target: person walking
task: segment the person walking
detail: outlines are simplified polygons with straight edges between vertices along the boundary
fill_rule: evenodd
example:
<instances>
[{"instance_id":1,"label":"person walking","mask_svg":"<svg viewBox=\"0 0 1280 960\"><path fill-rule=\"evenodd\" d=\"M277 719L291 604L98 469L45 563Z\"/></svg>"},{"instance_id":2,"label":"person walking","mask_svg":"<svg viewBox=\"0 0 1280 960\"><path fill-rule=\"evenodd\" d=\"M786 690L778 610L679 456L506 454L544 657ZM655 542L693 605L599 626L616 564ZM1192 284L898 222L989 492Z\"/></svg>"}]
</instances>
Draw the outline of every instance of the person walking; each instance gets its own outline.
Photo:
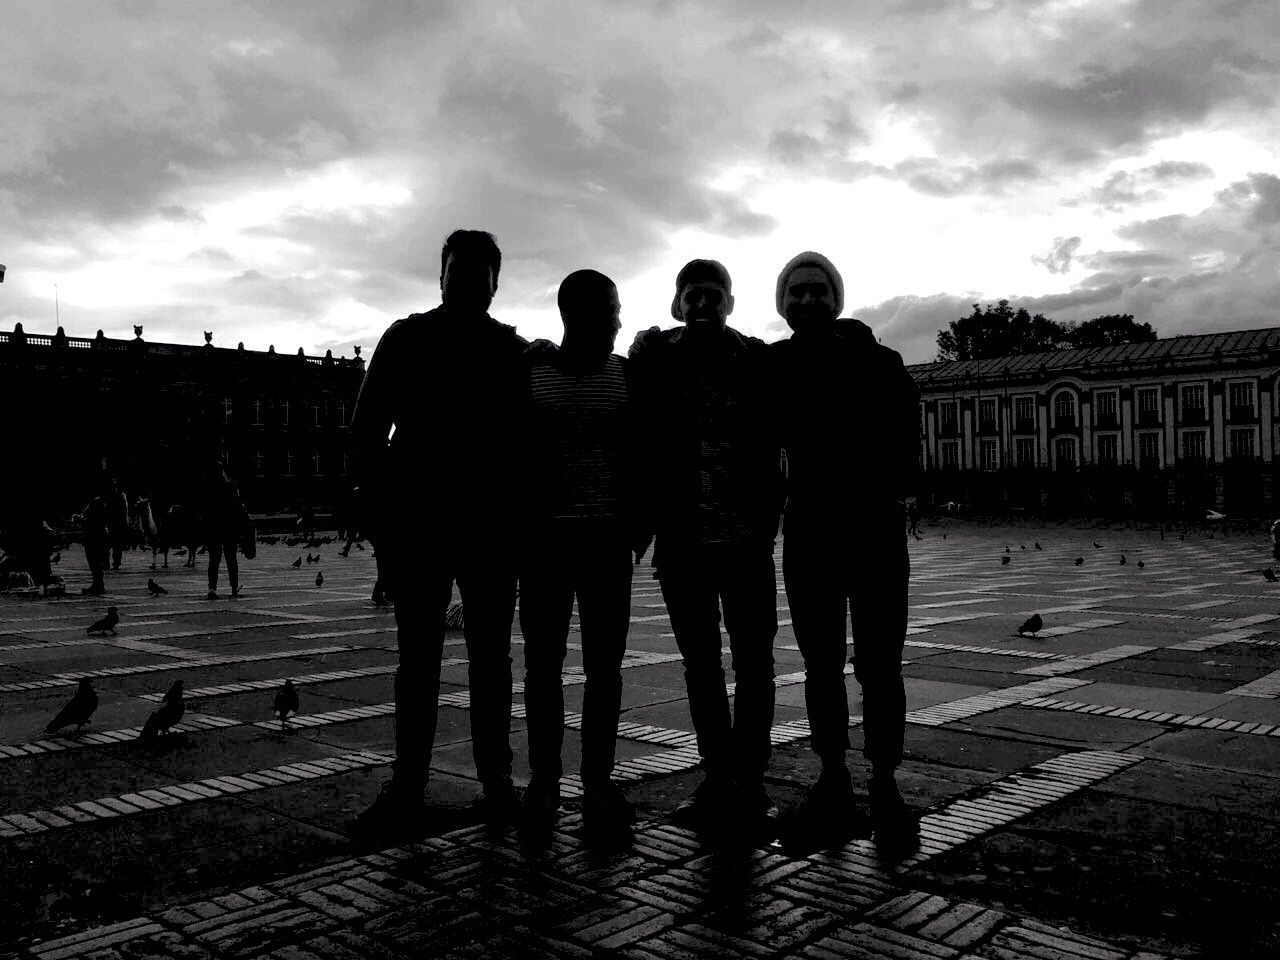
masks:
<instances>
[{"instance_id":1,"label":"person walking","mask_svg":"<svg viewBox=\"0 0 1280 960\"><path fill-rule=\"evenodd\" d=\"M620 302L614 281L593 269L570 273L559 287L558 304L565 329L561 345L540 339L530 346L532 503L519 592L519 613L526 660L525 698L532 777L523 805L527 823L546 826L559 806L564 716L562 672L575 598L578 608L585 679L580 772L584 789L583 814L587 828L596 832L626 830L634 819L633 809L612 778L622 687L621 665L628 635L633 567L647 551L651 537L639 508L635 477L634 425L624 360L612 353L620 325Z\"/></svg>"},{"instance_id":2,"label":"person walking","mask_svg":"<svg viewBox=\"0 0 1280 960\"><path fill-rule=\"evenodd\" d=\"M204 540L209 556L208 585L207 599L214 600L219 598L217 590L220 561L225 560L232 599L238 597L240 593L237 551L248 514L235 485L227 474L223 463L214 463L208 470L201 513L204 530Z\"/></svg>"},{"instance_id":3,"label":"person walking","mask_svg":"<svg viewBox=\"0 0 1280 960\"><path fill-rule=\"evenodd\" d=\"M394 322L382 336L365 373L351 424L358 484L372 505L370 530L381 572L394 603L399 660L395 678L395 759L391 778L351 826L357 837L386 837L418 828L426 813L424 798L435 731L446 614L456 580L465 609L464 634L467 649L473 758L482 789L481 810L487 821L505 821L517 812L517 801L511 778L510 719L512 693L510 639L516 601L516 552L520 511L511 471L523 461L523 440L528 407L527 341L487 313L497 289L502 255L491 234L461 229L450 234L441 250L441 306Z\"/></svg>"},{"instance_id":4,"label":"person walking","mask_svg":"<svg viewBox=\"0 0 1280 960\"><path fill-rule=\"evenodd\" d=\"M862 689L864 752L869 763L871 820L878 844L895 850L913 842L916 825L897 788L895 772L903 756L906 705L901 663L907 624L909 565L902 500L912 494L918 467L919 394L898 353L878 343L869 328L857 320L837 320L843 305L843 280L831 261L816 252L804 252L785 265L776 284L776 307L794 333L771 346L775 408L788 468L782 572L794 631L805 666L805 698L814 749L822 763L820 776L784 826L784 842L808 846L843 840L857 823L852 782L846 763L849 715L845 678L847 617L852 609L855 676Z\"/></svg>"},{"instance_id":5,"label":"person walking","mask_svg":"<svg viewBox=\"0 0 1280 960\"><path fill-rule=\"evenodd\" d=\"M729 834L745 827L748 835L770 830L776 812L764 786L774 705L773 641L777 631L776 576L773 553L780 509L780 449L767 429L765 344L726 325L734 304L729 273L718 261L701 259L688 262L678 273L671 314L682 326L666 330L653 327L638 334L630 351L636 401L645 429L646 488L652 492L655 535L653 562L683 662L691 717L705 774L703 782L675 810L676 820L708 833ZM722 610L731 650L737 688L731 713L722 662L720 623Z\"/></svg>"}]
</instances>

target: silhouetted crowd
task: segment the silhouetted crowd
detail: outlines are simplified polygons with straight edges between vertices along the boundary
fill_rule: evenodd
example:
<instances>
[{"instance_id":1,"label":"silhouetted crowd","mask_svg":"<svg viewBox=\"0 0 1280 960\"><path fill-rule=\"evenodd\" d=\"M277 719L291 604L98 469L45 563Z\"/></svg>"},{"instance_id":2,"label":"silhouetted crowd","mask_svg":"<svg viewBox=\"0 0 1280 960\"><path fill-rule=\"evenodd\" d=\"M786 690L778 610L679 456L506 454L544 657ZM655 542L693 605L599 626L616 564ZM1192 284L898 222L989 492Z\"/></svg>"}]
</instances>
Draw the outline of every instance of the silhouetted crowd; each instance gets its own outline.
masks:
<instances>
[{"instance_id":1,"label":"silhouetted crowd","mask_svg":"<svg viewBox=\"0 0 1280 960\"><path fill-rule=\"evenodd\" d=\"M364 511L361 526L377 546L381 579L394 601L398 635L394 774L353 826L357 836L394 837L430 826L425 797L435 730L446 619L455 582L462 596L474 758L487 820L548 827L560 803L564 709L562 670L576 602L584 676L580 773L587 830L626 833L634 812L612 776L635 567L649 551L682 661L704 779L674 813L677 820L714 838L781 836L794 849L813 849L866 832L895 850L914 842L915 819L896 786L906 720L901 660L906 628L909 568L903 500L913 493L918 447L918 393L900 358L857 320L842 319L843 282L833 263L813 251L793 257L778 276L775 307L793 333L771 345L727 325L735 305L730 274L717 260L692 260L676 275L671 327L639 333L625 358L613 354L621 308L616 284L596 270L575 270L559 286L562 342L526 341L487 313L498 286L502 254L490 233L456 230L441 249L441 306L397 321L383 334L366 371L352 425ZM774 714L774 641L778 626L774 549L781 518L784 534L782 569L791 622L806 668L805 700L821 773L798 808L780 818L765 787ZM849 713L844 676L850 611L869 769L869 817L860 810L847 764ZM518 610L525 651L525 696L532 782L519 796L511 780L512 625ZM721 620L728 636L734 680L732 709L722 659Z\"/></svg>"}]
</instances>

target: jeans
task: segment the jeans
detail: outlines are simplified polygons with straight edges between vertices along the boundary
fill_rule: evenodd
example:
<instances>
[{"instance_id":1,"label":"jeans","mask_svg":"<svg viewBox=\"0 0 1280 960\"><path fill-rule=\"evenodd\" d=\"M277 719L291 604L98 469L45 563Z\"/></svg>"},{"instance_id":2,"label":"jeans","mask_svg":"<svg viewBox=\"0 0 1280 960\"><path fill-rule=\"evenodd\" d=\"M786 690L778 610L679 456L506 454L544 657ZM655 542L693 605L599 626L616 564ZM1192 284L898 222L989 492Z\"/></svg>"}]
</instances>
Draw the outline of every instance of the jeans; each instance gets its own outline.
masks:
<instances>
[{"instance_id":1,"label":"jeans","mask_svg":"<svg viewBox=\"0 0 1280 960\"><path fill-rule=\"evenodd\" d=\"M555 784L563 774L561 756L564 728L563 665L575 596L578 607L585 687L583 701L581 776L586 785L607 782L613 768L622 689L621 667L629 628L632 567L629 541L617 528L607 529L569 521L551 525L535 540L544 550L524 568L520 580L520 623L525 646L525 698L532 776L541 782Z\"/></svg>"},{"instance_id":2,"label":"jeans","mask_svg":"<svg viewBox=\"0 0 1280 960\"><path fill-rule=\"evenodd\" d=\"M379 554L388 553L381 566L394 603L399 661L395 677L395 753L393 779L409 789L425 789L436 729L442 652L445 633L444 619L456 579L464 607L464 636L467 650L473 756L479 780L486 786L511 775L512 757L509 740L512 693L510 638L516 595L516 577L509 549L478 539L447 547L434 556L417 557L408 549L379 544ZM430 542L429 535L415 541Z\"/></svg>"},{"instance_id":3,"label":"jeans","mask_svg":"<svg viewBox=\"0 0 1280 960\"><path fill-rule=\"evenodd\" d=\"M854 530L795 531L789 528L784 540L783 571L793 628L806 669L805 696L813 748L825 765L843 765L845 752L851 747L848 736L849 710L843 671L846 660L846 617L851 609L854 640L854 674L862 689L864 754L875 770L892 772L902 759L906 705L901 663L907 624L909 558L903 530L895 523L887 530L874 523Z\"/></svg>"},{"instance_id":4,"label":"jeans","mask_svg":"<svg viewBox=\"0 0 1280 960\"><path fill-rule=\"evenodd\" d=\"M777 632L776 579L772 541L750 544L681 545L661 544L661 560L657 573L679 651L683 658L687 693L700 756L707 772L735 776L745 785L761 784L771 753L770 733L775 705L773 642ZM721 609L730 644L736 688L731 717L721 653Z\"/></svg>"},{"instance_id":5,"label":"jeans","mask_svg":"<svg viewBox=\"0 0 1280 960\"><path fill-rule=\"evenodd\" d=\"M238 545L234 542L222 543L215 540L208 544L208 557L209 561L208 576L209 591L216 591L218 578L219 562L225 557L226 568L229 583L233 592L238 591L238 560L237 553Z\"/></svg>"}]
</instances>

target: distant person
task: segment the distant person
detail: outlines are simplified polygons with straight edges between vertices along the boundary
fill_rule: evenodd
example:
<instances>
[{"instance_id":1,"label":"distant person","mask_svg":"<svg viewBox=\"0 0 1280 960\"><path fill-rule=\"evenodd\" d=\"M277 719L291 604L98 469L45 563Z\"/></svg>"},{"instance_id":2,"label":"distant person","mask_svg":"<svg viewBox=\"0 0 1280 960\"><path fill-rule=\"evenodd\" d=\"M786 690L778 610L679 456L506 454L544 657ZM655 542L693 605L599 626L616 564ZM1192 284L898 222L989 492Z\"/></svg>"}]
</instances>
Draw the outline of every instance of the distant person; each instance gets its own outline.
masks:
<instances>
[{"instance_id":1,"label":"distant person","mask_svg":"<svg viewBox=\"0 0 1280 960\"><path fill-rule=\"evenodd\" d=\"M345 540L343 548L339 551L339 555L345 558L349 555L352 545L363 539L361 535L357 504L359 496L359 487L353 487L345 492L339 501L337 523L339 528L338 532L339 538Z\"/></svg>"},{"instance_id":2,"label":"distant person","mask_svg":"<svg viewBox=\"0 0 1280 960\"><path fill-rule=\"evenodd\" d=\"M399 662L395 680L395 759L392 775L373 804L356 818L353 828L358 837L384 837L420 827L435 729L446 614L456 579L465 609L464 634L467 649L473 758L483 792L480 811L489 822L508 821L518 810L511 778L510 718L512 693L510 639L515 607L520 481L518 475L528 404L527 341L487 314L498 285L502 254L491 234L462 229L449 235L441 252L441 306L394 322L381 338L364 377L351 425L359 485L373 506L372 528L380 566L395 605Z\"/></svg>"},{"instance_id":3,"label":"distant person","mask_svg":"<svg viewBox=\"0 0 1280 960\"><path fill-rule=\"evenodd\" d=\"M1273 558L1280 562L1280 519L1276 519L1270 526L1270 533L1272 544L1272 550Z\"/></svg>"},{"instance_id":4,"label":"distant person","mask_svg":"<svg viewBox=\"0 0 1280 960\"><path fill-rule=\"evenodd\" d=\"M592 269L570 273L559 287L558 304L565 330L560 346L541 339L530 346L531 420L528 438L531 446L530 519L520 576L519 611L526 663L525 700L532 777L522 808L532 824L549 822L559 805L564 719L562 672L575 598L578 608L585 679L580 772L584 788L583 814L589 829L626 829L635 818L630 804L612 778L622 687L621 667L628 635L633 567L646 552L651 538L637 509L631 408L624 360L612 352L620 326L618 290L611 279Z\"/></svg>"},{"instance_id":5,"label":"distant person","mask_svg":"<svg viewBox=\"0 0 1280 960\"><path fill-rule=\"evenodd\" d=\"M744 827L751 832L770 829L775 812L763 782L771 751L770 733L774 708L773 642L778 628L774 552L780 508L780 452L765 424L765 344L726 325L734 304L728 271L715 260L692 260L679 271L670 314L683 325L666 331L653 327L638 334L630 351L636 400L645 429L646 488L652 493L656 536L653 560L684 667L690 712L706 778L676 810L676 819L706 832L725 833ZM732 652L736 691L731 715L721 655L721 609Z\"/></svg>"},{"instance_id":6,"label":"distant person","mask_svg":"<svg viewBox=\"0 0 1280 960\"><path fill-rule=\"evenodd\" d=\"M908 533L918 540L922 538L919 532L919 526L921 519L921 511L917 500L913 498L908 501L907 509Z\"/></svg>"},{"instance_id":7,"label":"distant person","mask_svg":"<svg viewBox=\"0 0 1280 960\"><path fill-rule=\"evenodd\" d=\"M169 550L175 546L185 549L188 557L183 566L192 568L196 566L197 543L199 536L198 516L192 508L182 503L175 503L170 505L161 524L160 529L166 560Z\"/></svg>"},{"instance_id":8,"label":"distant person","mask_svg":"<svg viewBox=\"0 0 1280 960\"><path fill-rule=\"evenodd\" d=\"M298 511L298 515L296 523L296 527L300 536L306 540L310 540L314 538L316 523L316 517L314 508L310 506L301 506Z\"/></svg>"},{"instance_id":9,"label":"distant person","mask_svg":"<svg viewBox=\"0 0 1280 960\"><path fill-rule=\"evenodd\" d=\"M112 478L110 490L107 498L108 520L112 571L118 571L121 564L123 550L130 542L132 538L130 533L128 497L118 478Z\"/></svg>"},{"instance_id":10,"label":"distant person","mask_svg":"<svg viewBox=\"0 0 1280 960\"><path fill-rule=\"evenodd\" d=\"M152 559L150 566L151 571L157 569L157 555L163 552L163 565L167 570L168 564L168 547L161 535L160 529L155 517L150 496L141 496L135 503L134 512L144 544L151 549Z\"/></svg>"},{"instance_id":11,"label":"distant person","mask_svg":"<svg viewBox=\"0 0 1280 960\"><path fill-rule=\"evenodd\" d=\"M82 538L91 579L90 586L83 588L81 592L88 595L102 595L105 591L104 575L108 564L110 547L109 515L106 497L100 491L91 495L80 513Z\"/></svg>"},{"instance_id":12,"label":"distant person","mask_svg":"<svg viewBox=\"0 0 1280 960\"><path fill-rule=\"evenodd\" d=\"M771 345L777 412L789 470L784 533L783 572L793 629L806 668L805 695L813 749L822 762L822 772L784 831L784 840L808 844L843 839L854 820L854 797L847 763L849 713L844 674L846 659L846 615L852 606L855 675L862 688L864 751L870 766L871 819L878 841L894 849L913 840L916 823L898 791L895 774L903 754L906 705L901 665L907 622L909 563L901 500L913 492L918 452L918 392L898 353L879 344L869 328L855 319L837 320L843 305L843 282L835 267L822 255L808 251L790 260L777 279L777 308L793 332L790 338Z\"/></svg>"},{"instance_id":13,"label":"distant person","mask_svg":"<svg viewBox=\"0 0 1280 960\"><path fill-rule=\"evenodd\" d=\"M240 595L239 575L237 551L248 514L237 489L221 463L213 463L207 471L201 512L204 534L203 539L209 553L208 587L207 599L218 600L217 586L220 561L225 560L228 580L232 599Z\"/></svg>"}]
</instances>

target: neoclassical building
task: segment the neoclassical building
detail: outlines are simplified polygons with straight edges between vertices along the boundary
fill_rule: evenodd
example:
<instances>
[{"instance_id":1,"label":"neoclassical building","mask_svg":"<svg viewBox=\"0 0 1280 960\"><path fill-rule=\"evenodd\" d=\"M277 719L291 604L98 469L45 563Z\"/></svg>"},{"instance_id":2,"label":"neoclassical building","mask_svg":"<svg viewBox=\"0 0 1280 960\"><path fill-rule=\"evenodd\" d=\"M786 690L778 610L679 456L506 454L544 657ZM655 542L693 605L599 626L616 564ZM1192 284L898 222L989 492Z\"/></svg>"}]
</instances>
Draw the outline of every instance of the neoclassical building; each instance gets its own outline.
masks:
<instances>
[{"instance_id":1,"label":"neoclassical building","mask_svg":"<svg viewBox=\"0 0 1280 960\"><path fill-rule=\"evenodd\" d=\"M133 339L85 338L24 333L20 325L12 332L0 332L0 415L4 416L4 439L0 443L0 493L7 503L31 503L48 517L64 516L85 502L87 474L104 457L131 497L149 492L160 504L184 500L198 471L215 459L226 464L252 512L288 510L301 501L323 507L338 503L349 483L350 453L349 425L364 370L364 360L315 356L214 347L209 340L199 346L144 341L138 326Z\"/></svg>"},{"instance_id":2,"label":"neoclassical building","mask_svg":"<svg viewBox=\"0 0 1280 960\"><path fill-rule=\"evenodd\" d=\"M921 389L921 458L926 496L935 502L956 501L981 509L1017 508L1055 513L1127 514L1152 518L1196 517L1213 508L1235 516L1268 516L1274 502L1280 421L1280 327L1168 338L1148 343L1047 352L976 361L934 362L907 367Z\"/></svg>"}]
</instances>

